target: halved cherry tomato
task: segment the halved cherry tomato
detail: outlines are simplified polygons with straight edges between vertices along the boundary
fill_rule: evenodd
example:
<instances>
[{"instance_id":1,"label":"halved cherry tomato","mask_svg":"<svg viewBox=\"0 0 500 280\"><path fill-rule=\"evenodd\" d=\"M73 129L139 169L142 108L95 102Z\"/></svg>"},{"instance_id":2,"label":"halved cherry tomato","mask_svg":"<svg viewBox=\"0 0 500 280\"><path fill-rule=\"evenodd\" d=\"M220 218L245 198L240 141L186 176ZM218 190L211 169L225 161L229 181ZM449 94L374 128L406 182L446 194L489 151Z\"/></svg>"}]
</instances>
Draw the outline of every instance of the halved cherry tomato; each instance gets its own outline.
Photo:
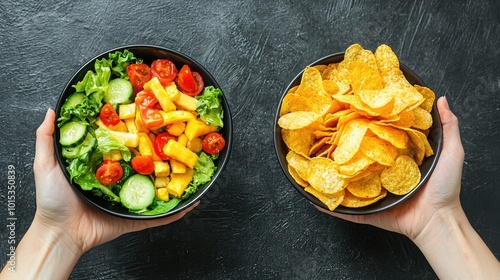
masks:
<instances>
[{"instance_id":1,"label":"halved cherry tomato","mask_svg":"<svg viewBox=\"0 0 500 280\"><path fill-rule=\"evenodd\" d=\"M168 142L170 140L175 140L176 142L177 138L176 137L167 132L164 132L157 135L154 142L154 148L157 155L163 160L169 160L172 158L168 156L163 152L164 145L165 146Z\"/></svg>"},{"instance_id":2,"label":"halved cherry tomato","mask_svg":"<svg viewBox=\"0 0 500 280\"><path fill-rule=\"evenodd\" d=\"M153 93L147 91L141 90L143 91L138 92L135 98L135 103L137 107L141 109L152 108L158 103L158 101L156 97Z\"/></svg>"},{"instance_id":3,"label":"halved cherry tomato","mask_svg":"<svg viewBox=\"0 0 500 280\"><path fill-rule=\"evenodd\" d=\"M153 76L157 77L162 85L165 86L174 80L178 72L178 71L175 65L171 60L167 59L158 59L154 61L153 61L151 65L151 71L153 75Z\"/></svg>"},{"instance_id":4,"label":"halved cherry tomato","mask_svg":"<svg viewBox=\"0 0 500 280\"><path fill-rule=\"evenodd\" d=\"M160 112L160 111L155 109L149 108L144 108L146 109L141 109L140 114L141 112L141 117L143 121L146 128L151 129L156 129L160 128L164 121L163 117Z\"/></svg>"},{"instance_id":5,"label":"halved cherry tomato","mask_svg":"<svg viewBox=\"0 0 500 280\"><path fill-rule=\"evenodd\" d=\"M216 132L212 132L208 134L207 134L202 141L202 148L205 152L210 154L213 155L218 154L225 146L225 140L222 135Z\"/></svg>"},{"instance_id":6,"label":"halved cherry tomato","mask_svg":"<svg viewBox=\"0 0 500 280\"><path fill-rule=\"evenodd\" d=\"M131 64L127 67L127 71L129 78L129 79L132 84L134 89L134 93L136 93L142 90L145 83L149 81L152 77L152 75L151 70L147 64L141 63L139 64Z\"/></svg>"},{"instance_id":7,"label":"halved cherry tomato","mask_svg":"<svg viewBox=\"0 0 500 280\"><path fill-rule=\"evenodd\" d=\"M199 94L202 90L204 86L203 80L200 74L196 72L191 71L188 65L184 65L179 72L176 79L176 83L180 90L184 93L191 96L195 96Z\"/></svg>"},{"instance_id":8,"label":"halved cherry tomato","mask_svg":"<svg viewBox=\"0 0 500 280\"><path fill-rule=\"evenodd\" d=\"M101 109L99 116L99 117L104 124L104 125L109 126L117 125L120 121L119 115L110 103L106 103Z\"/></svg>"},{"instance_id":9,"label":"halved cherry tomato","mask_svg":"<svg viewBox=\"0 0 500 280\"><path fill-rule=\"evenodd\" d=\"M131 161L131 165L134 170L138 173L143 175L147 175L153 173L155 168L153 160L149 157L147 156L135 156Z\"/></svg>"},{"instance_id":10,"label":"halved cherry tomato","mask_svg":"<svg viewBox=\"0 0 500 280\"><path fill-rule=\"evenodd\" d=\"M107 186L115 183L120 180L123 176L123 169L119 162L110 160L106 160L101 163L101 164L96 171L96 177L98 181L102 184Z\"/></svg>"}]
</instances>

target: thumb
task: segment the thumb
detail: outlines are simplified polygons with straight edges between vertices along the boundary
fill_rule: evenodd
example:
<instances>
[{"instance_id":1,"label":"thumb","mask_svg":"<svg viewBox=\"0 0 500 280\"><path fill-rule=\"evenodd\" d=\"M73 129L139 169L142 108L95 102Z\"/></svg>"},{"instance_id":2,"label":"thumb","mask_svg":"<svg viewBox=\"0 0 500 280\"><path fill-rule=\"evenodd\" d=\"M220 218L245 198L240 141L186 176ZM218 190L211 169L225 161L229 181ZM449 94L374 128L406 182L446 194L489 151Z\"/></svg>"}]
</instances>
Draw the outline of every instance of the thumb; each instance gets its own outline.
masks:
<instances>
[{"instance_id":1,"label":"thumb","mask_svg":"<svg viewBox=\"0 0 500 280\"><path fill-rule=\"evenodd\" d=\"M54 152L53 141L53 134L55 127L54 123L55 119L55 113L52 109L48 109L43 122L36 131L36 135L35 156L34 165L36 166L35 170L42 169L40 170L45 170L46 168L55 164Z\"/></svg>"},{"instance_id":2,"label":"thumb","mask_svg":"<svg viewBox=\"0 0 500 280\"><path fill-rule=\"evenodd\" d=\"M438 110L441 118L443 129L443 154L451 156L455 161L459 163L463 162L464 156L464 152L463 147L461 142L458 119L451 111L447 99L444 97L439 97L437 104Z\"/></svg>"}]
</instances>

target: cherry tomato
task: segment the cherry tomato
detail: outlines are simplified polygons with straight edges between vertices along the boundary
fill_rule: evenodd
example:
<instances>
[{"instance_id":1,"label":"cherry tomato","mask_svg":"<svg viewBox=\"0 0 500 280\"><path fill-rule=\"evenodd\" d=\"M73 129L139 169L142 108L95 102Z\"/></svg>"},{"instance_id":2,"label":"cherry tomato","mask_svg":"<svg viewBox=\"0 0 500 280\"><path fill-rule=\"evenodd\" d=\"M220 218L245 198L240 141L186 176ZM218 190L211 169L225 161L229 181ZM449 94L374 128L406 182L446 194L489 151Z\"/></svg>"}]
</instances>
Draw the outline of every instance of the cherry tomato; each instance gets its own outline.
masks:
<instances>
[{"instance_id":1,"label":"cherry tomato","mask_svg":"<svg viewBox=\"0 0 500 280\"><path fill-rule=\"evenodd\" d=\"M154 148L157 155L163 160L168 160L172 158L164 154L163 150L164 146L168 143L169 140L175 140L176 142L177 138L176 137L167 132L164 132L157 135L154 142Z\"/></svg>"},{"instance_id":2,"label":"cherry tomato","mask_svg":"<svg viewBox=\"0 0 500 280\"><path fill-rule=\"evenodd\" d=\"M170 83L174 80L178 72L178 71L175 65L171 60L165 59L158 59L154 61L153 61L151 65L151 71L153 76L157 77L162 85L165 86Z\"/></svg>"},{"instance_id":3,"label":"cherry tomato","mask_svg":"<svg viewBox=\"0 0 500 280\"><path fill-rule=\"evenodd\" d=\"M177 85L182 92L186 94L191 96L195 96L199 94L202 90L204 86L203 80L200 74L196 72L191 71L188 65L184 65L179 72L176 81Z\"/></svg>"},{"instance_id":4,"label":"cherry tomato","mask_svg":"<svg viewBox=\"0 0 500 280\"><path fill-rule=\"evenodd\" d=\"M207 134L202 141L202 148L205 152L210 154L213 155L218 154L225 146L225 141L222 135L216 132L212 132L208 134Z\"/></svg>"},{"instance_id":5,"label":"cherry tomato","mask_svg":"<svg viewBox=\"0 0 500 280\"><path fill-rule=\"evenodd\" d=\"M131 165L134 170L138 173L144 175L148 175L154 172L154 168L155 168L153 160L150 157L146 156L135 156L131 161Z\"/></svg>"},{"instance_id":6,"label":"cherry tomato","mask_svg":"<svg viewBox=\"0 0 500 280\"><path fill-rule=\"evenodd\" d=\"M101 109L99 116L99 117L104 124L104 125L109 126L117 125L120 121L119 115L118 115L116 111L110 103L106 103Z\"/></svg>"},{"instance_id":7,"label":"cherry tomato","mask_svg":"<svg viewBox=\"0 0 500 280\"><path fill-rule=\"evenodd\" d=\"M132 84L134 89L134 93L136 93L142 90L145 83L149 81L152 77L151 69L150 68L147 64L141 63L139 64L131 64L127 67L127 71L129 78L129 79Z\"/></svg>"},{"instance_id":8,"label":"cherry tomato","mask_svg":"<svg viewBox=\"0 0 500 280\"><path fill-rule=\"evenodd\" d=\"M123 169L119 162L110 160L106 160L101 163L101 164L96 171L96 177L98 181L102 184L107 186L115 183L121 179L123 175Z\"/></svg>"},{"instance_id":9,"label":"cherry tomato","mask_svg":"<svg viewBox=\"0 0 500 280\"><path fill-rule=\"evenodd\" d=\"M161 127L164 121L163 117L160 112L160 111L155 109L149 108L144 108L146 109L141 109L140 114L141 112L141 117L143 121L146 128L151 129L157 129Z\"/></svg>"},{"instance_id":10,"label":"cherry tomato","mask_svg":"<svg viewBox=\"0 0 500 280\"><path fill-rule=\"evenodd\" d=\"M153 108L158 102L158 101L156 97L153 93L147 91L141 90L143 91L138 92L135 98L135 102L136 106L140 109Z\"/></svg>"}]
</instances>

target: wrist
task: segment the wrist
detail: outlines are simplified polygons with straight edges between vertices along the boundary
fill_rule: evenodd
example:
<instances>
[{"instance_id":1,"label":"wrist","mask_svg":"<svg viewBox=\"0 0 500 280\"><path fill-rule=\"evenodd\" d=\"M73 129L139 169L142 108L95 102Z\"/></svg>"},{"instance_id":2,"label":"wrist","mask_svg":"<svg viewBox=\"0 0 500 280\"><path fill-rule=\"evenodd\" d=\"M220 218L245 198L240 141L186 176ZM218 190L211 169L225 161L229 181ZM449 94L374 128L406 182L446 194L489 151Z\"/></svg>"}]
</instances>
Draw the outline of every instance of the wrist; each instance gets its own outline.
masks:
<instances>
[{"instance_id":1,"label":"wrist","mask_svg":"<svg viewBox=\"0 0 500 280\"><path fill-rule=\"evenodd\" d=\"M39 217L38 212L28 230L18 245L15 252L16 256L16 263L14 271L4 271L2 276L14 279L67 279L79 259L83 253L69 235L61 229L43 221L43 217Z\"/></svg>"}]
</instances>

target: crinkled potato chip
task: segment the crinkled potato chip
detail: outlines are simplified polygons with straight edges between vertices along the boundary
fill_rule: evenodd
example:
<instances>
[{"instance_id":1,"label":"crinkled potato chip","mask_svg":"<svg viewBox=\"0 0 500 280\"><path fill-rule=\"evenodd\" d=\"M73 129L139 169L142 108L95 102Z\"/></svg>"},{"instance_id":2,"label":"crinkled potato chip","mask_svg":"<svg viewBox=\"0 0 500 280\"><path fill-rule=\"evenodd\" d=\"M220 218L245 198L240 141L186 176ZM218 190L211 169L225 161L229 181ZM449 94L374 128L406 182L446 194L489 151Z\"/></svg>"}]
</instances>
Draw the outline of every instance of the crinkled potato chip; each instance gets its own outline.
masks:
<instances>
[{"instance_id":1,"label":"crinkled potato chip","mask_svg":"<svg viewBox=\"0 0 500 280\"><path fill-rule=\"evenodd\" d=\"M291 112L302 111L315 111L314 103L313 105L310 100L304 97L297 94L292 93L288 93L283 99L282 104L280 110L280 116L282 116Z\"/></svg>"},{"instance_id":2,"label":"crinkled potato chip","mask_svg":"<svg viewBox=\"0 0 500 280\"><path fill-rule=\"evenodd\" d=\"M368 120L359 118L360 119L355 119L346 124L343 133L340 137L338 145L334 153L334 158L337 163L342 164L348 162L357 152L365 134L368 128L369 123Z\"/></svg>"},{"instance_id":3,"label":"crinkled potato chip","mask_svg":"<svg viewBox=\"0 0 500 280\"><path fill-rule=\"evenodd\" d=\"M398 149L390 143L376 136L365 136L360 146L360 151L368 157L373 160L381 164L387 166L393 166L398 155Z\"/></svg>"},{"instance_id":4,"label":"crinkled potato chip","mask_svg":"<svg viewBox=\"0 0 500 280\"><path fill-rule=\"evenodd\" d=\"M394 194L399 195L403 195L408 193L416 187L420 180L421 176L420 171L416 162L412 158L403 155L398 157L394 166L388 168L382 171L380 178L382 186L388 191Z\"/></svg>"},{"instance_id":5,"label":"crinkled potato chip","mask_svg":"<svg viewBox=\"0 0 500 280\"><path fill-rule=\"evenodd\" d=\"M314 122L321 116L314 112L302 111L294 111L296 112L291 112L282 116L278 120L278 125L284 129L288 129L293 130L302 128L306 127L310 125Z\"/></svg>"},{"instance_id":6,"label":"crinkled potato chip","mask_svg":"<svg viewBox=\"0 0 500 280\"><path fill-rule=\"evenodd\" d=\"M288 170L291 176L298 184L304 188L305 188L309 186L309 183L302 178L294 168L290 165L288 165Z\"/></svg>"},{"instance_id":7,"label":"crinkled potato chip","mask_svg":"<svg viewBox=\"0 0 500 280\"><path fill-rule=\"evenodd\" d=\"M288 161L289 166L293 167L297 173L303 180L307 180L307 170L309 162L310 159L298 154L292 150L290 151L289 151L286 157L287 163Z\"/></svg>"},{"instance_id":8,"label":"crinkled potato chip","mask_svg":"<svg viewBox=\"0 0 500 280\"><path fill-rule=\"evenodd\" d=\"M427 87L418 85L414 85L415 89L417 89L420 93L425 98L424 102L421 103L420 106L422 108L428 112L431 112L434 102L436 97L434 92L430 89Z\"/></svg>"},{"instance_id":9,"label":"crinkled potato chip","mask_svg":"<svg viewBox=\"0 0 500 280\"><path fill-rule=\"evenodd\" d=\"M354 195L358 197L365 198L373 198L379 196L382 189L380 178L379 174L374 172L366 172L366 175L359 179L354 181L350 181L347 187L347 190Z\"/></svg>"},{"instance_id":10,"label":"crinkled potato chip","mask_svg":"<svg viewBox=\"0 0 500 280\"><path fill-rule=\"evenodd\" d=\"M420 181L421 175L418 167L425 158L435 154L427 137L433 121L431 113L436 97L433 91L425 86L413 85L407 80L401 69L398 57L388 45L381 45L373 52L364 49L358 44L353 44L347 49L341 62L324 65L317 65L305 68L299 84L288 91L282 102L278 124L281 128L282 137L289 150L286 157L290 174L299 185L326 205L332 211L340 205L353 208L363 207L374 203L387 196L387 192L397 195L403 195L415 188Z\"/></svg>"},{"instance_id":11,"label":"crinkled potato chip","mask_svg":"<svg viewBox=\"0 0 500 280\"><path fill-rule=\"evenodd\" d=\"M385 189L382 189L380 193L377 197L371 198L366 198L358 197L349 192L350 191L346 189L344 197L341 203L341 205L346 207L353 208L365 207L374 203L387 196L387 192Z\"/></svg>"},{"instance_id":12,"label":"crinkled potato chip","mask_svg":"<svg viewBox=\"0 0 500 280\"><path fill-rule=\"evenodd\" d=\"M308 175L307 180L312 187L318 191L327 194L332 194L340 191L344 189L347 185L348 181L339 173L338 169L338 165L333 161L327 158L318 157L310 159L307 171Z\"/></svg>"},{"instance_id":13,"label":"crinkled potato chip","mask_svg":"<svg viewBox=\"0 0 500 280\"><path fill-rule=\"evenodd\" d=\"M330 211L332 211L340 205L344 198L344 190L342 190L336 193L332 194L327 194L320 192L315 189L311 187L307 187L306 186L305 191L311 194L317 198L324 204L328 207Z\"/></svg>"}]
</instances>

